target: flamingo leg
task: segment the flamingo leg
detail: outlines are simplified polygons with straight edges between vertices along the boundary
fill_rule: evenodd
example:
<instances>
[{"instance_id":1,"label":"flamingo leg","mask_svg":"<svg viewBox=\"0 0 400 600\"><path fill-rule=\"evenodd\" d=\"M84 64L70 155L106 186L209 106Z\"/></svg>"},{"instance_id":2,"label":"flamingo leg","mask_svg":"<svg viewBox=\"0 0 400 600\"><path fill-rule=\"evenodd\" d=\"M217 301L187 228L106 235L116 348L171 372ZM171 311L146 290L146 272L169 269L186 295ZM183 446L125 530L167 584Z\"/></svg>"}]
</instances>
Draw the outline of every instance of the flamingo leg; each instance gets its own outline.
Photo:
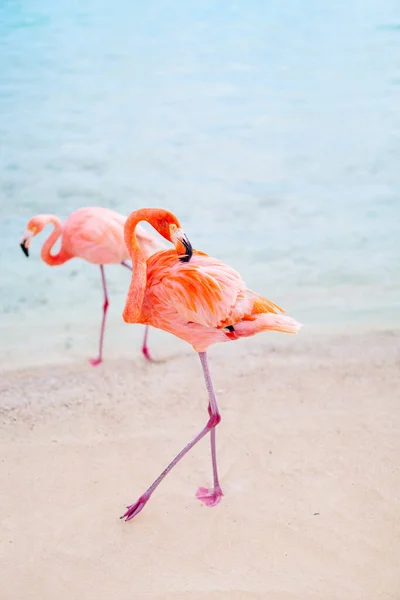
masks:
<instances>
[{"instance_id":1,"label":"flamingo leg","mask_svg":"<svg viewBox=\"0 0 400 600\"><path fill-rule=\"evenodd\" d=\"M149 330L149 326L147 324L145 327L144 340L143 338L142 352L146 359L151 361L152 359L148 349L147 342Z\"/></svg>"},{"instance_id":2,"label":"flamingo leg","mask_svg":"<svg viewBox=\"0 0 400 600\"><path fill-rule=\"evenodd\" d=\"M145 330L144 337L142 347L142 352L146 359L151 361L152 360L147 344L148 334L149 330L149 326L147 325L145 326ZM132 271L132 267L124 261L123 262L122 260L121 265L127 268Z\"/></svg>"},{"instance_id":3,"label":"flamingo leg","mask_svg":"<svg viewBox=\"0 0 400 600\"><path fill-rule=\"evenodd\" d=\"M99 353L97 359L89 359L90 364L93 366L97 366L102 362L102 358L103 342L107 310L109 305L105 275L104 270L104 266L100 264L101 275L104 294L103 315L100 334L99 349Z\"/></svg>"},{"instance_id":4,"label":"flamingo leg","mask_svg":"<svg viewBox=\"0 0 400 600\"><path fill-rule=\"evenodd\" d=\"M209 420L203 429L183 448L139 499L133 504L127 507L128 510L120 517L128 521L135 517L145 506L153 493L166 476L179 461L208 433L213 431L220 421L221 417L219 413L210 373L208 368L206 352L199 353L207 388L209 395ZM219 484L217 472L217 468L215 448L215 433L212 439L212 454L214 477L214 488L211 492L203 488L199 497L199 491L197 497L204 501L207 505L212 506L216 505L219 501L222 495L222 491Z\"/></svg>"},{"instance_id":5,"label":"flamingo leg","mask_svg":"<svg viewBox=\"0 0 400 600\"><path fill-rule=\"evenodd\" d=\"M213 471L213 478L214 486L212 490L209 490L203 487L199 488L196 494L196 497L208 506L214 506L218 504L223 494L219 482L216 452L216 431L214 427L210 433L212 463ZM211 375L209 370L207 356L206 352L200 352L199 354L203 370L204 377L209 397L209 403L208 410L210 417L215 414L219 416L218 408L215 393L213 387Z\"/></svg>"}]
</instances>

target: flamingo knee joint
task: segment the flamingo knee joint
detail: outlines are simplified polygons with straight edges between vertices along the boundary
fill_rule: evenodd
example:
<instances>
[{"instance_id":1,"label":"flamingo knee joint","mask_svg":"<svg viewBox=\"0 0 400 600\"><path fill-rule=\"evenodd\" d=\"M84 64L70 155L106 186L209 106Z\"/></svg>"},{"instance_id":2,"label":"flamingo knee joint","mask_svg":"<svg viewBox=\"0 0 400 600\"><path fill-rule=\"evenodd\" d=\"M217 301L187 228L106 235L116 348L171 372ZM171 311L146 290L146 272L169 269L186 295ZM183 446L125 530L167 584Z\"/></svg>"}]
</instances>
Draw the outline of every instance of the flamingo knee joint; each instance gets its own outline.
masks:
<instances>
[{"instance_id":1,"label":"flamingo knee joint","mask_svg":"<svg viewBox=\"0 0 400 600\"><path fill-rule=\"evenodd\" d=\"M212 429L216 427L220 422L221 420L221 416L219 413L215 413L210 415L210 418L207 424L207 429Z\"/></svg>"}]
</instances>

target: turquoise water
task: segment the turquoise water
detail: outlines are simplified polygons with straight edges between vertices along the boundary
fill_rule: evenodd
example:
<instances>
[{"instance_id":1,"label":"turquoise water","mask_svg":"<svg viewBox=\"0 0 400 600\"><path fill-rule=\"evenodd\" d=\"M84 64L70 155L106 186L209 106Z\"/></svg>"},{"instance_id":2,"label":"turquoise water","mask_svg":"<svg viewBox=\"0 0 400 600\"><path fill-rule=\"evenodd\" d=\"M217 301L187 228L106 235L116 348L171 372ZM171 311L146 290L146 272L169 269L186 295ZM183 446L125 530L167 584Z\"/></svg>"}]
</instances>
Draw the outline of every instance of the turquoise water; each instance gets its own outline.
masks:
<instances>
[{"instance_id":1,"label":"turquoise water","mask_svg":"<svg viewBox=\"0 0 400 600\"><path fill-rule=\"evenodd\" d=\"M400 5L392 0L284 1L278 0L134 2L127 0L3 0L0 9L0 248L1 255L0 325L61 323L98 322L100 283L98 270L77 260L54 270L41 263L39 256L43 235L32 244L29 261L21 252L18 244L29 216L46 211L64 217L79 206L102 205L126 213L141 206L163 206L177 214L194 246L227 261L240 270L248 285L286 307L291 315L315 327L381 328L400 325ZM109 268L112 292L119 312L127 286L126 274Z\"/></svg>"}]
</instances>

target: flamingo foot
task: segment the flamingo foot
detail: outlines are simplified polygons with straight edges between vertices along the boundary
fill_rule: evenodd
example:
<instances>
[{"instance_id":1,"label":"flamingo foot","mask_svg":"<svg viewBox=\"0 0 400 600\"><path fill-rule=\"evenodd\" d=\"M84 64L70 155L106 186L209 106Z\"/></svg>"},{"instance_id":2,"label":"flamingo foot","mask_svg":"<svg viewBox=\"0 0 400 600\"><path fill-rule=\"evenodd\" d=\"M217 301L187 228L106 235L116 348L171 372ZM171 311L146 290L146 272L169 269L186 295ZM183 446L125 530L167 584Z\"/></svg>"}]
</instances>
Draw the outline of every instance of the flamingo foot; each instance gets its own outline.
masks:
<instances>
[{"instance_id":1,"label":"flamingo foot","mask_svg":"<svg viewBox=\"0 0 400 600\"><path fill-rule=\"evenodd\" d=\"M208 488L200 487L196 494L196 498L203 502L207 506L212 507L217 505L220 501L223 495L222 489L218 486L211 490L206 489Z\"/></svg>"},{"instance_id":2,"label":"flamingo foot","mask_svg":"<svg viewBox=\"0 0 400 600\"><path fill-rule=\"evenodd\" d=\"M132 519L137 515L139 514L146 504L150 497L151 496L147 494L143 494L137 501L137 502L127 507L128 510L119 518L121 519L125 519L125 521L128 521Z\"/></svg>"},{"instance_id":3,"label":"flamingo foot","mask_svg":"<svg viewBox=\"0 0 400 600\"><path fill-rule=\"evenodd\" d=\"M103 359L99 357L95 359L88 359L89 363L93 366L97 366L103 362L102 360Z\"/></svg>"},{"instance_id":4,"label":"flamingo foot","mask_svg":"<svg viewBox=\"0 0 400 600\"><path fill-rule=\"evenodd\" d=\"M152 360L152 358L149 352L147 345L146 345L142 347L142 352L146 359L150 361Z\"/></svg>"}]
</instances>

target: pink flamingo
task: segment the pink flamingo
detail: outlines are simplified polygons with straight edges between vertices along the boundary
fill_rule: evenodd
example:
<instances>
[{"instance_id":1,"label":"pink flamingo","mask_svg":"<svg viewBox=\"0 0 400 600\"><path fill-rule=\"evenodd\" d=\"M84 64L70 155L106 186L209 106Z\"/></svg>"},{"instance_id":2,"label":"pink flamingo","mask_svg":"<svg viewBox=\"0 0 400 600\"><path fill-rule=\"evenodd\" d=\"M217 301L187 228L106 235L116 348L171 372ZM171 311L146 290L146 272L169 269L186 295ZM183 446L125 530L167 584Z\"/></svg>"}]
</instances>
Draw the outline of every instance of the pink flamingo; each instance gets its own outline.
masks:
<instances>
[{"instance_id":1,"label":"pink flamingo","mask_svg":"<svg viewBox=\"0 0 400 600\"><path fill-rule=\"evenodd\" d=\"M98 358L88 360L94 366L101 364L103 357L103 343L106 315L109 304L104 268L104 264L121 264L132 271L131 266L125 262L130 257L124 242L124 224L127 217L108 209L99 207L79 208L71 214L63 225L57 216L49 214L42 214L34 216L28 223L26 232L20 245L25 255L29 256L29 246L32 238L41 232L46 225L51 224L55 227L41 249L41 259L50 266L58 266L75 257L81 258L91 263L100 265L101 275L104 294L103 316L101 326ZM142 253L147 257L162 247L155 237L140 227L138 238ZM148 328L146 325L142 350L145 357L151 359L147 344ZM60 251L54 256L50 250L62 235Z\"/></svg>"},{"instance_id":2,"label":"pink flamingo","mask_svg":"<svg viewBox=\"0 0 400 600\"><path fill-rule=\"evenodd\" d=\"M218 477L215 438L215 428L221 419L208 366L206 350L214 343L230 341L249 336L268 330L296 333L302 326L291 318L277 313L283 310L272 302L248 289L238 273L224 263L201 252L193 250L176 217L168 211L160 209L139 209L130 215L125 224L125 242L131 256L133 269L132 278L123 314L124 320L129 323L140 323L167 331L190 343L199 354L209 398L208 410L209 420L198 435L184 447L146 491L121 517L130 520L142 510L157 487L170 471L197 442L210 432L214 487L210 490L201 487L195 496L209 506L216 506L223 495ZM139 221L147 221L166 239L175 245L175 249L160 251L146 259L138 240L137 229Z\"/></svg>"}]
</instances>

